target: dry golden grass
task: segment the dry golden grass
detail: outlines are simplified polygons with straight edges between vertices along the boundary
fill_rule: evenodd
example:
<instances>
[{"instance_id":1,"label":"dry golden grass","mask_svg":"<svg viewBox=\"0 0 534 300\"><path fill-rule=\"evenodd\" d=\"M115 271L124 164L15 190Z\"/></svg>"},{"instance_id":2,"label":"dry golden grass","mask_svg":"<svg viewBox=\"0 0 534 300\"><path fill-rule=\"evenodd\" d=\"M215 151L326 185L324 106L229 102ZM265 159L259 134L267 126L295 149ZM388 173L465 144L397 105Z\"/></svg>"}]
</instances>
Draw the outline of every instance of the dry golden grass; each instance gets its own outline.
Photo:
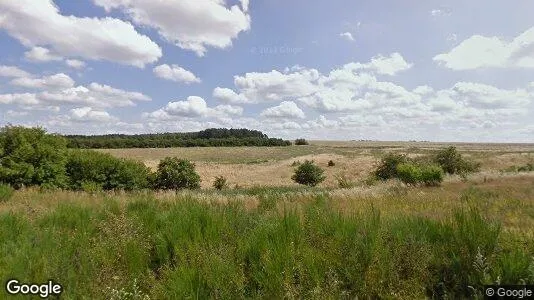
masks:
<instances>
[{"instance_id":1,"label":"dry golden grass","mask_svg":"<svg viewBox=\"0 0 534 300\"><path fill-rule=\"evenodd\" d=\"M350 182L356 183L365 179L383 154L390 151L405 153L411 156L425 155L452 144L421 142L368 142L312 141L310 146L272 147L229 147L138 149L119 149L99 150L119 157L135 159L143 162L152 169L156 168L160 160L168 156L173 156L194 161L202 180L202 188L210 188L215 176L225 176L232 187L236 185L243 187L260 186L296 186L290 179L294 169L291 165L295 161L313 160L326 170L327 179L320 187L338 187L337 177L344 177ZM462 153L482 163L482 170L486 172L497 172L513 165L523 165L534 160L534 144L489 144L453 143ZM327 167L328 160L332 160L337 164L333 167Z\"/></svg>"}]
</instances>

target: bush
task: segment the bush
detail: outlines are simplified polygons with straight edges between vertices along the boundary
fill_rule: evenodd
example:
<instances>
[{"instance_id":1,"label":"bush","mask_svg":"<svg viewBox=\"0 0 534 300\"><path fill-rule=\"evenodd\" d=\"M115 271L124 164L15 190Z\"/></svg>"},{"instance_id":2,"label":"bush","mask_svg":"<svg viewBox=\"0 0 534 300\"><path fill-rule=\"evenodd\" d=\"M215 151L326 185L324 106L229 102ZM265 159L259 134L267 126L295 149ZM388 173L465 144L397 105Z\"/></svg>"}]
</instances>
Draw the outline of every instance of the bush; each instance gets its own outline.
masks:
<instances>
[{"instance_id":1,"label":"bush","mask_svg":"<svg viewBox=\"0 0 534 300\"><path fill-rule=\"evenodd\" d=\"M309 145L308 141L302 138L298 139L295 140L295 145Z\"/></svg>"},{"instance_id":2,"label":"bush","mask_svg":"<svg viewBox=\"0 0 534 300\"><path fill-rule=\"evenodd\" d=\"M517 170L519 172L530 172L534 171L534 164L530 163L527 164L523 166L518 167Z\"/></svg>"},{"instance_id":3,"label":"bush","mask_svg":"<svg viewBox=\"0 0 534 300\"><path fill-rule=\"evenodd\" d=\"M313 163L315 162L306 160L306 161L297 167L293 176L292 175L292 180L300 184L310 186L315 186L325 180L326 177L323 174L325 171Z\"/></svg>"},{"instance_id":4,"label":"bush","mask_svg":"<svg viewBox=\"0 0 534 300\"><path fill-rule=\"evenodd\" d=\"M427 186L439 186L443 181L444 174L443 171L440 166L434 165L423 165L425 166L421 166L421 178L420 178L422 183Z\"/></svg>"},{"instance_id":5,"label":"bush","mask_svg":"<svg viewBox=\"0 0 534 300\"><path fill-rule=\"evenodd\" d=\"M414 185L423 184L427 186L439 186L443 180L443 173L442 169L438 166L434 165L420 165L412 163L404 163L397 166L397 175L400 180L404 183L410 185Z\"/></svg>"},{"instance_id":6,"label":"bush","mask_svg":"<svg viewBox=\"0 0 534 300\"><path fill-rule=\"evenodd\" d=\"M200 188L200 176L196 173L194 164L186 160L179 159L174 157L167 157L159 163L157 172L155 178L155 187L158 189L168 190L191 189L196 189Z\"/></svg>"},{"instance_id":7,"label":"bush","mask_svg":"<svg viewBox=\"0 0 534 300\"><path fill-rule=\"evenodd\" d=\"M215 177L215 181L213 183L213 187L218 190L222 190L227 188L228 187L227 180L224 176L217 176L219 177Z\"/></svg>"},{"instance_id":8,"label":"bush","mask_svg":"<svg viewBox=\"0 0 534 300\"><path fill-rule=\"evenodd\" d=\"M351 181L346 178L346 176L342 175L340 176L336 176L336 179L338 183L338 187L342 189L346 189L351 188L355 185Z\"/></svg>"},{"instance_id":9,"label":"bush","mask_svg":"<svg viewBox=\"0 0 534 300\"><path fill-rule=\"evenodd\" d=\"M329 160L328 165L328 167L332 167L335 166L335 162L334 164L333 160Z\"/></svg>"},{"instance_id":10,"label":"bush","mask_svg":"<svg viewBox=\"0 0 534 300\"><path fill-rule=\"evenodd\" d=\"M450 174L466 174L471 173L478 172L480 168L480 164L476 162L465 160L453 145L452 146L445 149L441 150L436 154L434 158L434 162L438 164L442 168L445 173Z\"/></svg>"},{"instance_id":11,"label":"bush","mask_svg":"<svg viewBox=\"0 0 534 300\"><path fill-rule=\"evenodd\" d=\"M408 160L406 156L392 153L390 153L383 157L375 172L374 170L374 175L381 180L386 180L394 178L398 178L397 169L398 165L402 164L407 162Z\"/></svg>"},{"instance_id":12,"label":"bush","mask_svg":"<svg viewBox=\"0 0 534 300\"><path fill-rule=\"evenodd\" d=\"M49 134L42 128L26 128L19 126L5 126L0 131L0 182L8 183L13 187L18 189L23 186L29 186L46 184L50 186L63 187L66 181L65 175L66 151L66 140L60 136Z\"/></svg>"},{"instance_id":13,"label":"bush","mask_svg":"<svg viewBox=\"0 0 534 300\"><path fill-rule=\"evenodd\" d=\"M94 192L102 189L107 190L123 189L124 190L134 190L143 189L149 187L149 181L150 171L143 163L131 160L115 158L111 155L89 150L71 150L66 167L66 173L68 177L69 188L76 190L85 190L89 192Z\"/></svg>"},{"instance_id":14,"label":"bush","mask_svg":"<svg viewBox=\"0 0 534 300\"><path fill-rule=\"evenodd\" d=\"M415 185L421 181L421 169L416 165L412 163L402 163L397 166L397 178L398 178L404 183L410 185Z\"/></svg>"},{"instance_id":15,"label":"bush","mask_svg":"<svg viewBox=\"0 0 534 300\"><path fill-rule=\"evenodd\" d=\"M0 183L0 202L5 202L9 200L12 196L14 192L14 189L10 186L6 184Z\"/></svg>"}]
</instances>

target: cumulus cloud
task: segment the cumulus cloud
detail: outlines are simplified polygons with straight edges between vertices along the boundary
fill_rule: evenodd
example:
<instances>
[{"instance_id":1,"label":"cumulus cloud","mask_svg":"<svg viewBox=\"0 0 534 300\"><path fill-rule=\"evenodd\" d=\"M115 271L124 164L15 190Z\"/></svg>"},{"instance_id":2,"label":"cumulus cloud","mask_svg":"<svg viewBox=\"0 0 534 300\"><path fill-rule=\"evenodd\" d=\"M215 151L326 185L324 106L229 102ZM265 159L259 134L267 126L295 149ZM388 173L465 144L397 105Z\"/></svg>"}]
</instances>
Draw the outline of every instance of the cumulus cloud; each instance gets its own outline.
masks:
<instances>
[{"instance_id":1,"label":"cumulus cloud","mask_svg":"<svg viewBox=\"0 0 534 300\"><path fill-rule=\"evenodd\" d=\"M436 55L433 59L441 65L447 68L455 70L469 70L481 68L534 68L534 27L532 27L510 41L497 37L487 37L479 35L475 35L463 41L457 46L447 53Z\"/></svg>"},{"instance_id":2,"label":"cumulus cloud","mask_svg":"<svg viewBox=\"0 0 534 300\"><path fill-rule=\"evenodd\" d=\"M143 67L158 60L163 55L160 47L146 36L139 34L131 24L115 18L96 18L68 16L60 14L58 7L50 0L37 1L27 0L17 1L0 1L0 29L4 29L7 33L32 50L27 53L27 57L38 60L49 59L56 57L79 57L92 60L106 60L139 67ZM49 48L41 48L45 45Z\"/></svg>"},{"instance_id":3,"label":"cumulus cloud","mask_svg":"<svg viewBox=\"0 0 534 300\"><path fill-rule=\"evenodd\" d=\"M246 96L237 93L231 89L226 88L216 87L213 92L213 97L224 102L232 104L244 104L249 102L249 101Z\"/></svg>"},{"instance_id":4,"label":"cumulus cloud","mask_svg":"<svg viewBox=\"0 0 534 300\"><path fill-rule=\"evenodd\" d=\"M355 40L352 34L353 33L347 32L342 32L344 33L340 33L339 36L344 39L348 41L353 41Z\"/></svg>"},{"instance_id":5,"label":"cumulus cloud","mask_svg":"<svg viewBox=\"0 0 534 300\"><path fill-rule=\"evenodd\" d=\"M77 69L81 69L85 67L85 62L79 60L73 59L69 59L65 60L66 65L73 68Z\"/></svg>"},{"instance_id":6,"label":"cumulus cloud","mask_svg":"<svg viewBox=\"0 0 534 300\"><path fill-rule=\"evenodd\" d=\"M31 77L31 74L19 68L14 66L10 66L0 65L0 77L9 77L13 78L24 77Z\"/></svg>"},{"instance_id":7,"label":"cumulus cloud","mask_svg":"<svg viewBox=\"0 0 534 300\"><path fill-rule=\"evenodd\" d=\"M414 65L405 61L405 59L398 53L393 53L388 57L380 55L373 57L370 62L365 64L357 63L349 64L346 68L351 68L355 70L366 70L374 72L378 74L387 75L393 76L402 71L410 69Z\"/></svg>"},{"instance_id":8,"label":"cumulus cloud","mask_svg":"<svg viewBox=\"0 0 534 300\"><path fill-rule=\"evenodd\" d=\"M75 83L73 79L69 76L63 73L59 73L54 75L41 77L42 78L22 77L16 78L10 81L10 84L23 87L37 89L55 89L53 90L61 89L65 89L73 87Z\"/></svg>"},{"instance_id":9,"label":"cumulus cloud","mask_svg":"<svg viewBox=\"0 0 534 300\"><path fill-rule=\"evenodd\" d=\"M147 118L160 119L168 119L174 117L185 117L189 118L206 116L208 112L208 108L206 103L204 99L200 97L196 96L189 96L186 100L182 101L169 102L166 106L156 111L149 113L143 115Z\"/></svg>"},{"instance_id":10,"label":"cumulus cloud","mask_svg":"<svg viewBox=\"0 0 534 300\"><path fill-rule=\"evenodd\" d=\"M198 78L191 72L177 65L173 65L161 64L163 65L156 66L153 70L154 74L158 77L168 80L185 83L187 84L194 83L198 83L202 81Z\"/></svg>"},{"instance_id":11,"label":"cumulus cloud","mask_svg":"<svg viewBox=\"0 0 534 300\"><path fill-rule=\"evenodd\" d=\"M48 49L41 47L33 47L32 49L26 52L25 53L25 58L29 60L35 62L40 62L57 61L62 60L62 57L52 54Z\"/></svg>"},{"instance_id":12,"label":"cumulus cloud","mask_svg":"<svg viewBox=\"0 0 534 300\"><path fill-rule=\"evenodd\" d=\"M81 107L79 108L75 108L70 110L70 119L77 122L99 122L104 123L106 122L117 121L117 119L111 116L108 112L104 111L94 110L90 107Z\"/></svg>"},{"instance_id":13,"label":"cumulus cloud","mask_svg":"<svg viewBox=\"0 0 534 300\"><path fill-rule=\"evenodd\" d=\"M261 116L268 118L272 118L291 119L298 118L303 119L305 118L305 114L294 102L290 101L283 101L280 105L268 108L261 113Z\"/></svg>"},{"instance_id":14,"label":"cumulus cloud","mask_svg":"<svg viewBox=\"0 0 534 300\"><path fill-rule=\"evenodd\" d=\"M204 55L208 47L223 48L231 46L233 41L241 32L249 30L251 19L248 13L249 0L241 0L241 5L226 6L225 1L217 0L180 0L158 1L130 0L94 0L95 4L101 6L108 12L114 9L118 9L122 11L136 24L156 29L161 36L168 41L184 49L191 50L200 56Z\"/></svg>"}]
</instances>

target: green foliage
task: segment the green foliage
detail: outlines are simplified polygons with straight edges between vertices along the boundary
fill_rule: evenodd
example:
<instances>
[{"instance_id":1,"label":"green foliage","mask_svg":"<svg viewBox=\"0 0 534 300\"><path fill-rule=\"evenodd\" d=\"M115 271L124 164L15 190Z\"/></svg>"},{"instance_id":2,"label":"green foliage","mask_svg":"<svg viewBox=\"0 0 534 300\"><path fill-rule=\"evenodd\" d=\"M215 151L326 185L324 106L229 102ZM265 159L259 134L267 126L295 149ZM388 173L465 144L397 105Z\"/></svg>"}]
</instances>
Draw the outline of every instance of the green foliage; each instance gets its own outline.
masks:
<instances>
[{"instance_id":1,"label":"green foliage","mask_svg":"<svg viewBox=\"0 0 534 300\"><path fill-rule=\"evenodd\" d=\"M14 192L14 190L11 186L6 184L0 183L0 203L3 202L7 202L12 196Z\"/></svg>"},{"instance_id":2,"label":"green foliage","mask_svg":"<svg viewBox=\"0 0 534 300\"><path fill-rule=\"evenodd\" d=\"M153 198L131 200L124 207L118 203L89 207L85 204L66 204L46 210L29 218L22 212L0 213L0 278L16 278L24 282L41 282L46 278L53 278L67 287L61 297L67 299L253 299L428 299L473 299L473 291L482 291L482 285L497 281L501 284L534 284L532 251L534 245L528 235L521 236L525 239L515 241L515 233L501 230L500 225L485 218L475 210L459 210L452 216L444 215L437 220L421 217L401 215L387 217L372 209L357 213L339 212L331 199L318 196L297 209L286 208L283 213L272 213L273 205L270 199L261 209L247 209L243 203L220 204L181 198L176 201L159 201Z\"/></svg>"},{"instance_id":3,"label":"green foliage","mask_svg":"<svg viewBox=\"0 0 534 300\"><path fill-rule=\"evenodd\" d=\"M534 164L532 163L527 163L527 164L520 166L511 166L502 171L506 172L533 172L534 170Z\"/></svg>"},{"instance_id":4,"label":"green foliage","mask_svg":"<svg viewBox=\"0 0 534 300\"><path fill-rule=\"evenodd\" d=\"M400 180L404 183L410 185L415 185L422 184L428 186L439 186L443 180L443 173L442 169L438 166L434 165L423 165L412 163L404 163L397 166L397 175Z\"/></svg>"},{"instance_id":5,"label":"green foliage","mask_svg":"<svg viewBox=\"0 0 534 300\"><path fill-rule=\"evenodd\" d=\"M111 155L89 150L71 150L66 167L66 173L69 179L69 188L76 190L83 190L93 192L100 190L114 190L118 189L127 190L135 190L149 188L149 181L150 171L143 163L131 160L115 158Z\"/></svg>"},{"instance_id":6,"label":"green foliage","mask_svg":"<svg viewBox=\"0 0 534 300\"><path fill-rule=\"evenodd\" d=\"M175 157L167 157L159 163L155 181L155 187L158 189L168 190L191 189L199 189L201 180L199 175L196 173L194 164L186 160L179 159Z\"/></svg>"},{"instance_id":7,"label":"green foliage","mask_svg":"<svg viewBox=\"0 0 534 300\"><path fill-rule=\"evenodd\" d=\"M378 179L383 180L393 179L398 177L397 169L398 165L405 163L409 160L407 158L405 155L389 153L385 156L384 156L374 172L374 174Z\"/></svg>"},{"instance_id":8,"label":"green foliage","mask_svg":"<svg viewBox=\"0 0 534 300\"><path fill-rule=\"evenodd\" d=\"M274 138L270 138L260 131L244 129L217 129L213 128L198 132L149 134L127 135L119 134L92 136L73 135L67 136L69 148L100 149L105 148L109 149L118 148L158 148L181 147L223 147L246 146L290 146L292 142Z\"/></svg>"},{"instance_id":9,"label":"green foliage","mask_svg":"<svg viewBox=\"0 0 534 300\"><path fill-rule=\"evenodd\" d=\"M310 186L316 186L327 178L323 175L324 171L319 166L315 165L313 161L306 160L305 162L301 164L297 167L293 176L292 175L292 180L300 184Z\"/></svg>"},{"instance_id":10,"label":"green foliage","mask_svg":"<svg viewBox=\"0 0 534 300\"><path fill-rule=\"evenodd\" d=\"M309 145L308 141L302 138L298 138L300 139L296 139L294 143L296 145Z\"/></svg>"},{"instance_id":11,"label":"green foliage","mask_svg":"<svg viewBox=\"0 0 534 300\"><path fill-rule=\"evenodd\" d=\"M227 179L223 176L217 176L214 181L213 183L213 187L218 190L222 190L228 188Z\"/></svg>"},{"instance_id":12,"label":"green foliage","mask_svg":"<svg viewBox=\"0 0 534 300\"><path fill-rule=\"evenodd\" d=\"M65 183L66 140L60 136L49 134L42 128L26 128L18 126L7 126L0 129L0 182L7 183L18 189L23 186L29 186L46 184L50 186L63 187Z\"/></svg>"},{"instance_id":13,"label":"green foliage","mask_svg":"<svg viewBox=\"0 0 534 300\"><path fill-rule=\"evenodd\" d=\"M462 155L457 151L456 147L452 146L438 152L434 158L434 162L438 164L442 168L445 173L450 174L467 174L471 173L478 172L480 168L480 164L476 162L471 161L464 159Z\"/></svg>"},{"instance_id":14,"label":"green foliage","mask_svg":"<svg viewBox=\"0 0 534 300\"><path fill-rule=\"evenodd\" d=\"M332 167L335 166L335 162L333 160L329 160L328 165L327 163L328 167Z\"/></svg>"},{"instance_id":15,"label":"green foliage","mask_svg":"<svg viewBox=\"0 0 534 300\"><path fill-rule=\"evenodd\" d=\"M338 187L344 189L346 189L354 187L354 183L349 180L346 176L342 175L338 176L336 176L336 179L338 183Z\"/></svg>"}]
</instances>

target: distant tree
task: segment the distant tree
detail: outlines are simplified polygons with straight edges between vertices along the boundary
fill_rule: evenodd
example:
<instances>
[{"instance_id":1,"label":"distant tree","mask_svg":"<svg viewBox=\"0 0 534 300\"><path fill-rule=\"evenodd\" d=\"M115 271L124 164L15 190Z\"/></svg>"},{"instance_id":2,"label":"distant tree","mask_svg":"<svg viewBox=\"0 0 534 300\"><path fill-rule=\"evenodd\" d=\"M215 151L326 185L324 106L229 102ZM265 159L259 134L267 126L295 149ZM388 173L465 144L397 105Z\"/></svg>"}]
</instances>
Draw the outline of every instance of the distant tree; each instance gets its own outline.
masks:
<instances>
[{"instance_id":1,"label":"distant tree","mask_svg":"<svg viewBox=\"0 0 534 300\"><path fill-rule=\"evenodd\" d=\"M0 181L9 184L15 188L19 188L23 186L42 185L46 185L52 187L63 187L66 182L65 172L66 154L66 140L62 137L47 133L43 128L27 128L19 126L7 126L0 129Z\"/></svg>"},{"instance_id":2,"label":"distant tree","mask_svg":"<svg viewBox=\"0 0 534 300\"><path fill-rule=\"evenodd\" d=\"M186 160L179 159L174 157L167 157L160 162L155 177L155 187L158 189L168 190L191 189L196 189L200 188L200 176L196 173L194 164Z\"/></svg>"},{"instance_id":3,"label":"distant tree","mask_svg":"<svg viewBox=\"0 0 534 300\"><path fill-rule=\"evenodd\" d=\"M302 185L315 186L324 181L326 177L323 175L324 171L319 166L315 165L313 161L306 160L305 162L301 164L297 167L293 176L292 175L292 180Z\"/></svg>"},{"instance_id":4,"label":"distant tree","mask_svg":"<svg viewBox=\"0 0 534 300\"><path fill-rule=\"evenodd\" d=\"M295 141L295 145L309 145L308 141L302 138L297 139Z\"/></svg>"},{"instance_id":5,"label":"distant tree","mask_svg":"<svg viewBox=\"0 0 534 300\"><path fill-rule=\"evenodd\" d=\"M384 156L374 172L374 176L381 180L386 180L398 177L397 166L407 162L407 157L404 155L390 153Z\"/></svg>"},{"instance_id":6,"label":"distant tree","mask_svg":"<svg viewBox=\"0 0 534 300\"><path fill-rule=\"evenodd\" d=\"M227 180L224 176L217 176L214 181L213 183L213 187L218 190L222 190L228 187Z\"/></svg>"},{"instance_id":7,"label":"distant tree","mask_svg":"<svg viewBox=\"0 0 534 300\"><path fill-rule=\"evenodd\" d=\"M442 168L445 173L452 174L466 174L476 172L478 172L480 168L480 164L476 162L464 159L462 155L457 151L456 147L452 146L445 149L441 150L436 154L434 158L434 162L438 164Z\"/></svg>"}]
</instances>

